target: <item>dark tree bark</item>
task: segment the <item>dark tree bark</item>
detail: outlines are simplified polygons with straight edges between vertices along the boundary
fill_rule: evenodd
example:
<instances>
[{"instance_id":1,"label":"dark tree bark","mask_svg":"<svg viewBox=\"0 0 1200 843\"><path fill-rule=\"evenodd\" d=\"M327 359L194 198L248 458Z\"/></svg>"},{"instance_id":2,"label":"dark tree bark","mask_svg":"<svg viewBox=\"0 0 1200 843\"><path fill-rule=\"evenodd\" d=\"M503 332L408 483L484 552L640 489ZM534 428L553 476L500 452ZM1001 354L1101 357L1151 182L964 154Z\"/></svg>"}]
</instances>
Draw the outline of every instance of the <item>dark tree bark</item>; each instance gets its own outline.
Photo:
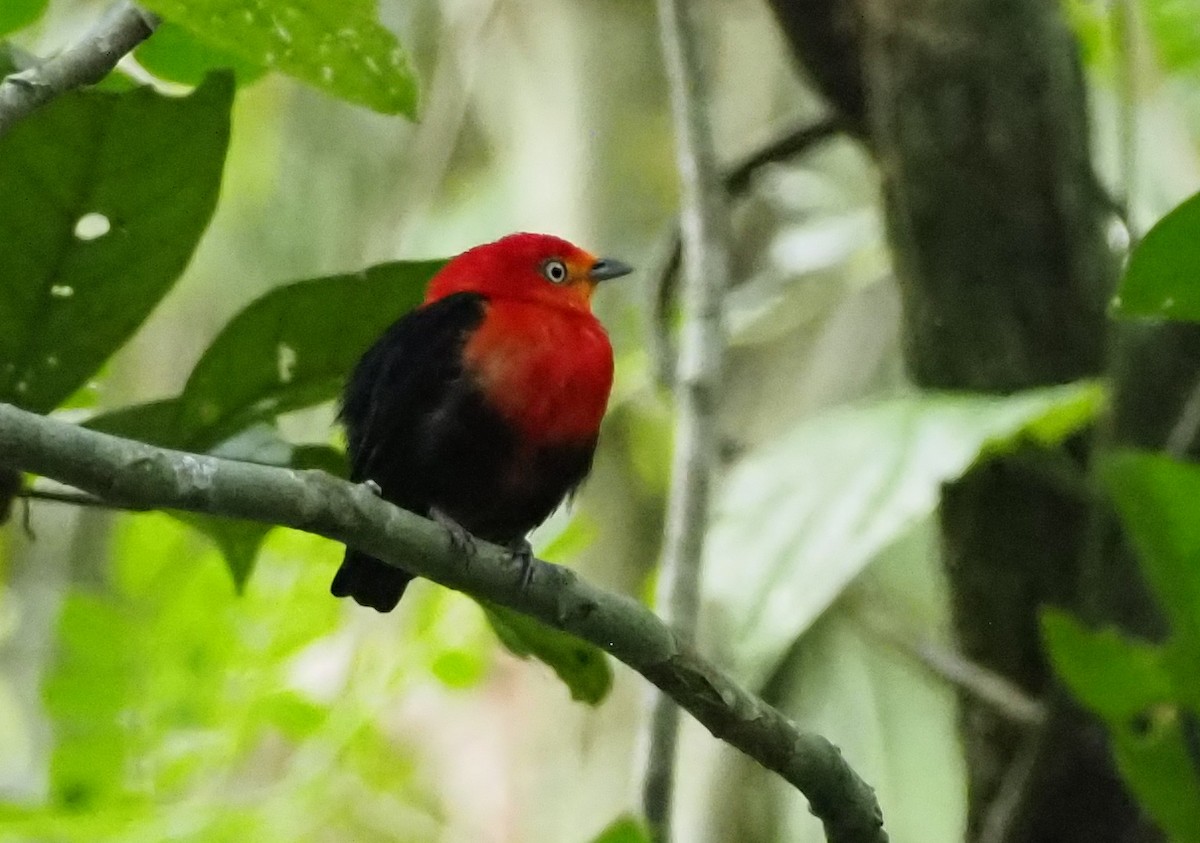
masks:
<instances>
[{"instance_id":1,"label":"dark tree bark","mask_svg":"<svg viewBox=\"0 0 1200 843\"><path fill-rule=\"evenodd\" d=\"M1193 329L1153 329L1121 337L1112 351L1105 309L1118 270L1103 233L1111 211L1092 170L1085 84L1075 42L1057 4L1038 0L769 0L801 65L834 108L866 128L868 142L880 165L895 266L904 297L905 354L910 376L922 387L999 393L1100 375L1111 365L1115 379L1114 417L1099 438L1160 447L1196 377L1200 334ZM944 490L941 518L956 630L965 655L1052 702L1053 715L1041 733L1032 736L965 696L960 710L970 775L969 839L1067 843L1160 840L1130 799L1112 765L1103 730L1057 690L1039 641L1038 609L1050 603L1147 635L1162 631L1135 565L1103 505L1073 496L1047 481L1036 463L1047 455L1027 454L1018 459L990 462ZM1065 455L1085 467L1095 439L1073 442ZM1008 830L996 835L998 817Z\"/></svg>"}]
</instances>

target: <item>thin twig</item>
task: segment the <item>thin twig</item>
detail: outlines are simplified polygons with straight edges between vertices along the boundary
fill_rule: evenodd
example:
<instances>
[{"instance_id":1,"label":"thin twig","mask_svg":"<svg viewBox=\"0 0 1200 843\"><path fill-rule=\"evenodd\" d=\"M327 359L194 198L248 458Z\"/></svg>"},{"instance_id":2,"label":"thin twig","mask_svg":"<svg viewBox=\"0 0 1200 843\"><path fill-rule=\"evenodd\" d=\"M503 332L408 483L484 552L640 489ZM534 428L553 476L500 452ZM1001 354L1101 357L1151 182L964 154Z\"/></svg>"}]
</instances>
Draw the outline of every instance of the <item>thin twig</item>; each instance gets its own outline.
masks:
<instances>
[{"instance_id":1,"label":"thin twig","mask_svg":"<svg viewBox=\"0 0 1200 843\"><path fill-rule=\"evenodd\" d=\"M647 344L659 384L669 387L674 383L675 352L672 341L671 308L677 292L678 273L682 260L682 243L678 220L673 220L668 227L655 269L650 275L648 315L650 328ZM836 118L824 117L816 121L785 129L770 141L749 153L726 170L723 179L726 190L731 197L739 196L749 188L756 173L768 165L789 159L809 151L815 146L844 132L845 124Z\"/></svg>"},{"instance_id":2,"label":"thin twig","mask_svg":"<svg viewBox=\"0 0 1200 843\"><path fill-rule=\"evenodd\" d=\"M1048 727L1044 724L1027 736L1002 777L996 793L984 817L976 843L1010 843L1015 824L1022 809L1025 805L1048 733Z\"/></svg>"},{"instance_id":3,"label":"thin twig","mask_svg":"<svg viewBox=\"0 0 1200 843\"><path fill-rule=\"evenodd\" d=\"M726 189L732 195L739 195L749 188L753 176L763 167L786 160L807 152L820 143L846 132L845 123L836 117L823 117L811 122L789 128L781 132L772 140L743 157L726 171L724 179Z\"/></svg>"},{"instance_id":4,"label":"thin twig","mask_svg":"<svg viewBox=\"0 0 1200 843\"><path fill-rule=\"evenodd\" d=\"M566 568L533 560L529 577L508 549L479 540L468 563L438 524L388 504L364 486L347 483L321 471L285 469L169 450L89 430L0 403L0 465L49 478L100 497L146 508L183 510L296 528L357 547L375 557L480 599L500 604L599 646L644 676L691 713L715 735L785 778L807 796L814 813L824 822L829 843L887 843L874 792L851 770L834 746L821 737L800 731L792 722L697 654L637 600L594 587Z\"/></svg>"},{"instance_id":5,"label":"thin twig","mask_svg":"<svg viewBox=\"0 0 1200 843\"><path fill-rule=\"evenodd\" d=\"M90 32L78 43L49 60L0 80L0 136L6 134L16 123L39 107L70 90L97 82L110 72L122 58L153 33L160 19L127 0L122 0L108 11Z\"/></svg>"},{"instance_id":6,"label":"thin twig","mask_svg":"<svg viewBox=\"0 0 1200 843\"><path fill-rule=\"evenodd\" d=\"M1044 704L1001 675L972 661L950 648L916 638L901 631L896 624L883 618L881 612L866 610L856 614L856 618L865 630L886 645L912 658L937 677L989 707L1013 722L1024 726L1037 727L1044 723L1047 715Z\"/></svg>"},{"instance_id":7,"label":"thin twig","mask_svg":"<svg viewBox=\"0 0 1200 843\"><path fill-rule=\"evenodd\" d=\"M658 16L676 138L676 155L681 184L681 231L683 279L679 357L675 370L677 409L671 482L656 604L689 647L694 637L698 619L702 553L708 518L711 479L719 449L716 419L717 396L724 354L722 303L730 272L727 196L714 149L708 110L708 80L702 57L707 31L701 19L709 5L688 0L658 0ZM669 842L679 710L671 699L657 695L652 702L642 802L653 840Z\"/></svg>"},{"instance_id":8,"label":"thin twig","mask_svg":"<svg viewBox=\"0 0 1200 843\"><path fill-rule=\"evenodd\" d=\"M1200 377L1192 387L1182 408L1178 419L1169 432L1164 447L1167 453L1178 459L1182 459L1186 457L1196 442L1198 433L1200 433Z\"/></svg>"},{"instance_id":9,"label":"thin twig","mask_svg":"<svg viewBox=\"0 0 1200 843\"><path fill-rule=\"evenodd\" d=\"M1137 46L1138 36L1137 12L1133 0L1116 0L1115 46L1118 56L1118 146L1120 162L1121 194L1120 201L1125 210L1124 221L1128 235L1130 251L1137 244L1141 233L1136 226L1137 158L1138 152L1137 121L1138 70L1139 58Z\"/></svg>"},{"instance_id":10,"label":"thin twig","mask_svg":"<svg viewBox=\"0 0 1200 843\"><path fill-rule=\"evenodd\" d=\"M106 509L115 511L136 512L143 512L147 510L143 507L133 507L102 499L86 493L26 488L19 491L16 497L28 500L37 500L81 507Z\"/></svg>"}]
</instances>

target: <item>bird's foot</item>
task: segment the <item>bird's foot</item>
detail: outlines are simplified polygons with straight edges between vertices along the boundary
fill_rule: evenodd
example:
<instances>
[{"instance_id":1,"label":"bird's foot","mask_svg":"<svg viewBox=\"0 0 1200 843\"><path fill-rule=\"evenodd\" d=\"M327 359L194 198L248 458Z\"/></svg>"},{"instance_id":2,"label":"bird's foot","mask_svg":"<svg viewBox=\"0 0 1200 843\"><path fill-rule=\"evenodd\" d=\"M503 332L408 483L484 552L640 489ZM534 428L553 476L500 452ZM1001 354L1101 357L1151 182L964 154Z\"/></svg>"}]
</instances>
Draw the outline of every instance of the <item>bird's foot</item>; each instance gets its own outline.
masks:
<instances>
[{"instance_id":1,"label":"bird's foot","mask_svg":"<svg viewBox=\"0 0 1200 843\"><path fill-rule=\"evenodd\" d=\"M463 557L468 565L478 552L475 537L464 527L449 515L437 507L431 507L429 511L429 517L444 528L448 535L452 548Z\"/></svg>"},{"instance_id":2,"label":"bird's foot","mask_svg":"<svg viewBox=\"0 0 1200 843\"><path fill-rule=\"evenodd\" d=\"M382 490L379 484L375 481L371 479L367 479L360 484L377 497L382 497Z\"/></svg>"},{"instance_id":3,"label":"bird's foot","mask_svg":"<svg viewBox=\"0 0 1200 843\"><path fill-rule=\"evenodd\" d=\"M532 581L534 568L534 559L533 548L527 539L523 537L510 542L506 546L510 554L510 559L520 565L520 586L522 590L527 589Z\"/></svg>"}]
</instances>

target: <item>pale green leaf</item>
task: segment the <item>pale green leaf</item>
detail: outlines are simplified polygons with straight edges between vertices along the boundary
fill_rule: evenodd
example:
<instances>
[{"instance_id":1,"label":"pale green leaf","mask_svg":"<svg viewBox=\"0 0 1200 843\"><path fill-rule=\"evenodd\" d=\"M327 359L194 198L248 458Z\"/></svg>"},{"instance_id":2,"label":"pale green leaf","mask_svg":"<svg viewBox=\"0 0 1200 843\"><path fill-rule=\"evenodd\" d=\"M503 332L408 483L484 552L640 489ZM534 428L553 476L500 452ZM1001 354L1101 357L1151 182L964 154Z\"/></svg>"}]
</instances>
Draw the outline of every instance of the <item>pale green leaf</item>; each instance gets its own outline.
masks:
<instances>
[{"instance_id":1,"label":"pale green leaf","mask_svg":"<svg viewBox=\"0 0 1200 843\"><path fill-rule=\"evenodd\" d=\"M1047 446L1085 425L1102 406L1103 393L1097 385L1086 383L1028 391L1010 396L916 394L871 405L838 409L807 421L783 437L747 455L726 477L719 491L705 561L705 592L727 634L721 637L742 676L755 684L769 675L780 658L878 552L935 509L942 484L960 476L982 456L1000 453L1029 438Z\"/></svg>"}]
</instances>

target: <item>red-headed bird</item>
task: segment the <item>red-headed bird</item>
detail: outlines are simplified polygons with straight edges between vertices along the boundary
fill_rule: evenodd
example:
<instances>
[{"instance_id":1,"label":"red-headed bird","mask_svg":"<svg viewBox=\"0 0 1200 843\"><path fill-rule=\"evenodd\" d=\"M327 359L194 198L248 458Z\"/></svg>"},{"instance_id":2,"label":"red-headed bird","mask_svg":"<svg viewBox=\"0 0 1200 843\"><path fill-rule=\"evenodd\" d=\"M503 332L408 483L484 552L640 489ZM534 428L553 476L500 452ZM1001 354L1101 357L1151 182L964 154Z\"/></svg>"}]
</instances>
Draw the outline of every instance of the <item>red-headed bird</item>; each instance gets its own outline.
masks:
<instances>
[{"instance_id":1,"label":"red-headed bird","mask_svg":"<svg viewBox=\"0 0 1200 843\"><path fill-rule=\"evenodd\" d=\"M464 533L510 547L517 555L529 554L525 534L545 520L589 472L612 382L614 357L606 332L589 307L596 284L631 272L623 262L598 258L564 240L549 235L520 233L471 249L451 260L431 281L423 304L394 323L360 360L345 387L340 415L347 429L352 481L376 483L383 498L405 509L443 522L458 542L469 541ZM352 596L358 603L386 613L395 607L413 575L349 547L330 588L335 597Z\"/></svg>"}]
</instances>

